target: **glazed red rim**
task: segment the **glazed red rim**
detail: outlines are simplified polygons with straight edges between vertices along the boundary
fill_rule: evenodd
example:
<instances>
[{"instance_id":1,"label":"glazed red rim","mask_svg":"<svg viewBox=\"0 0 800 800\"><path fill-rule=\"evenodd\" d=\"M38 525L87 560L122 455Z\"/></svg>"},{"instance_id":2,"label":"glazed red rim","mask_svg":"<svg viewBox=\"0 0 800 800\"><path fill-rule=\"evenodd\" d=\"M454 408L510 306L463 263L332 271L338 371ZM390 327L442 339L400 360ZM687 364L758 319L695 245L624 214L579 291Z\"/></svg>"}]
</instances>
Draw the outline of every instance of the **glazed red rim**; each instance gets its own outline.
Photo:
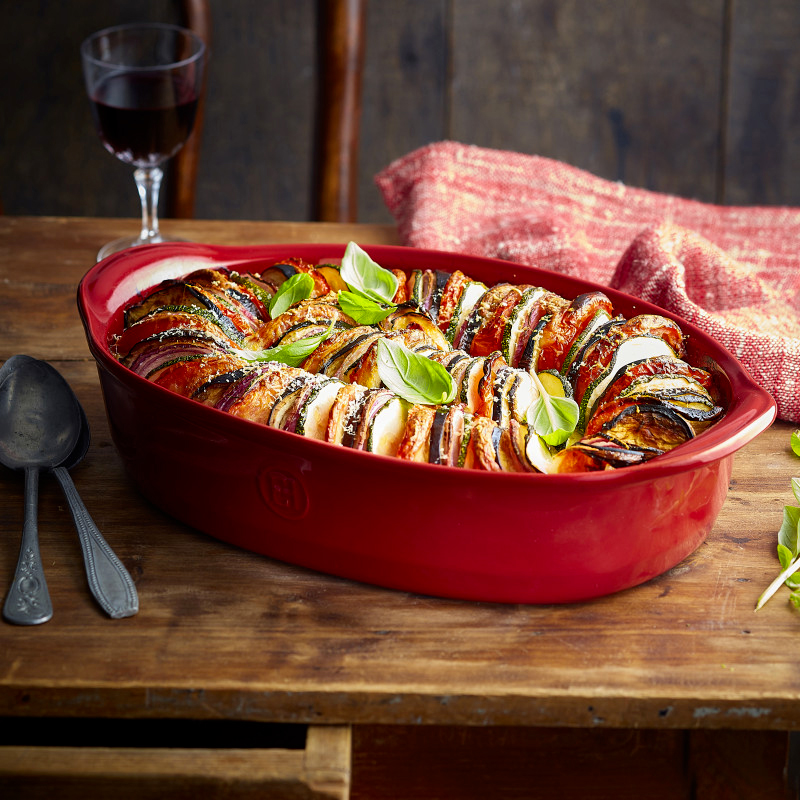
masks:
<instances>
[{"instance_id":1,"label":"glazed red rim","mask_svg":"<svg viewBox=\"0 0 800 800\"><path fill-rule=\"evenodd\" d=\"M608 471L559 475L486 473L487 480L562 481L586 481L647 480L710 463L734 453L770 426L776 417L776 405L772 397L756 384L742 364L719 343L691 323L655 305L602 285L502 260L396 246L364 245L364 249L382 266L393 268L459 270L488 284L502 280L536 284L569 298L587 291L600 290L610 298L616 310L628 316L640 313L655 313L669 317L680 325L693 351L717 364L728 383L729 401L725 417L692 440L644 464ZM244 420L179 396L132 373L113 356L109 348L110 338L122 329L122 307L138 293L145 293L166 279L180 277L200 267L231 267L244 272L268 265L277 259L295 256L317 263L342 257L345 244L291 244L244 246L220 246L190 243L167 243L140 247L113 255L90 268L78 286L78 306L92 354L106 369L141 386L141 391L154 391L191 406L196 413L214 415L217 424L249 427L286 437L287 446L328 448L330 445ZM453 467L413 462L352 450L343 450L342 457L387 459L411 470L459 470Z\"/></svg>"}]
</instances>

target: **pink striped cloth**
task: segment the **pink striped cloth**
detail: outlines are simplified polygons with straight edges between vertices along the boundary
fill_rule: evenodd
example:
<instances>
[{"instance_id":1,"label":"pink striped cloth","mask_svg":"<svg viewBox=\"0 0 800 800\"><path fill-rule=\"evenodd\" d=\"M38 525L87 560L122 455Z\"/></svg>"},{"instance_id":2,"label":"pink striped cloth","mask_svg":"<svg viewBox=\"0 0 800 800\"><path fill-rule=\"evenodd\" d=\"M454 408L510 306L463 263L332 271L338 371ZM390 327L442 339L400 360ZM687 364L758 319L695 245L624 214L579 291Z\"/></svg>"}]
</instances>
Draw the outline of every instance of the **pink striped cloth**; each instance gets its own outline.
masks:
<instances>
[{"instance_id":1,"label":"pink striped cloth","mask_svg":"<svg viewBox=\"0 0 800 800\"><path fill-rule=\"evenodd\" d=\"M776 398L779 418L800 422L800 208L772 207L723 207L625 186L550 159L441 141L421 148L392 163L375 178L406 245L505 259L595 281L646 299L694 323L717 339L744 364L755 380Z\"/></svg>"}]
</instances>

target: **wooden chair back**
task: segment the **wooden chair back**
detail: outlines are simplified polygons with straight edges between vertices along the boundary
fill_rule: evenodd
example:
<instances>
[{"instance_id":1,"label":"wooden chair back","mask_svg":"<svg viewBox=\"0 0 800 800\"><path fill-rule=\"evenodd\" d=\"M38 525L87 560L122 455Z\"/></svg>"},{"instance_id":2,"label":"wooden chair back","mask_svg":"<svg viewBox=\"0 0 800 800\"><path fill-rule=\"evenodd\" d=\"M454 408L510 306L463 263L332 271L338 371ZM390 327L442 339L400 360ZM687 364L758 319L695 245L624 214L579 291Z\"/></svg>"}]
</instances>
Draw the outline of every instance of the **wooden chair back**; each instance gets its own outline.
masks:
<instances>
[{"instance_id":1,"label":"wooden chair back","mask_svg":"<svg viewBox=\"0 0 800 800\"><path fill-rule=\"evenodd\" d=\"M366 0L317 0L318 91L316 101L315 151L311 156L314 163L314 216L318 221L355 222L357 215L357 178ZM180 218L194 217L197 176L203 128L204 103L201 98L194 130L189 140L173 160L171 187L167 200L168 215ZM213 35L209 0L182 0L182 12L185 25L202 37L209 47Z\"/></svg>"}]
</instances>

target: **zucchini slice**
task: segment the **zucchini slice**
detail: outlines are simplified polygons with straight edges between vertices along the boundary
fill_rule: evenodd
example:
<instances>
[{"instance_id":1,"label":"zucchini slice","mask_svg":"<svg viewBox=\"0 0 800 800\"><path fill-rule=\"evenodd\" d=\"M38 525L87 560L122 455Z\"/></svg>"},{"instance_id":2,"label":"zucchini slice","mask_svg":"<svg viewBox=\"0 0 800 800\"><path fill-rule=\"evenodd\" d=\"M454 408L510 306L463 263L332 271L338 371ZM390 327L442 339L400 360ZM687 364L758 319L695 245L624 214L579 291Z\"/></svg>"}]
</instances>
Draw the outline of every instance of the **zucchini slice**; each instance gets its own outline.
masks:
<instances>
[{"instance_id":1,"label":"zucchini slice","mask_svg":"<svg viewBox=\"0 0 800 800\"><path fill-rule=\"evenodd\" d=\"M337 393L331 406L325 434L325 441L338 445L342 445L346 430L359 409L360 402L367 389L356 384L344 384Z\"/></svg>"},{"instance_id":2,"label":"zucchini slice","mask_svg":"<svg viewBox=\"0 0 800 800\"><path fill-rule=\"evenodd\" d=\"M342 444L353 449L363 450L367 448L375 420L380 413L395 397L389 390L382 388L368 389L364 394L357 410L351 418L350 424L346 426L345 432L342 440ZM380 436L375 441L380 444Z\"/></svg>"},{"instance_id":3,"label":"zucchini slice","mask_svg":"<svg viewBox=\"0 0 800 800\"><path fill-rule=\"evenodd\" d=\"M518 445L522 450L524 447L524 454L527 461L535 471L546 474L550 474L554 469L554 458L550 449L541 437L530 427L523 425L519 425L519 436L522 438Z\"/></svg>"},{"instance_id":4,"label":"zucchini slice","mask_svg":"<svg viewBox=\"0 0 800 800\"><path fill-rule=\"evenodd\" d=\"M295 433L300 408L313 389L315 383L320 382L316 376L309 376L314 380L310 380L303 375L294 378L284 390L278 395L269 412L266 422L268 426Z\"/></svg>"},{"instance_id":5,"label":"zucchini slice","mask_svg":"<svg viewBox=\"0 0 800 800\"><path fill-rule=\"evenodd\" d=\"M455 306L446 333L446 337L455 348L459 346L455 343L460 341L471 314L477 304L488 289L483 283L475 281L468 281L463 287Z\"/></svg>"},{"instance_id":6,"label":"zucchini slice","mask_svg":"<svg viewBox=\"0 0 800 800\"><path fill-rule=\"evenodd\" d=\"M599 310L589 323L573 342L565 357L560 370L563 375L567 375L573 362L586 344L597 330L611 321L613 317L604 310Z\"/></svg>"},{"instance_id":7,"label":"zucchini slice","mask_svg":"<svg viewBox=\"0 0 800 800\"><path fill-rule=\"evenodd\" d=\"M303 368L312 373L322 373L330 376L334 375L341 361L350 350L376 334L375 329L370 326L359 326L336 333L319 345L303 363Z\"/></svg>"},{"instance_id":8,"label":"zucchini slice","mask_svg":"<svg viewBox=\"0 0 800 800\"><path fill-rule=\"evenodd\" d=\"M431 343L440 350L446 351L451 349L451 345L445 336L427 314L421 312L408 306L402 306L390 314L377 325L381 330L390 331L409 329L417 329L423 332Z\"/></svg>"},{"instance_id":9,"label":"zucchini slice","mask_svg":"<svg viewBox=\"0 0 800 800\"><path fill-rule=\"evenodd\" d=\"M513 310L507 322L501 344L501 351L508 364L513 367L518 366L518 361L521 354L520 342L524 335L530 331L531 326L539 315L541 299L548 293L543 287L529 287L524 292L520 301Z\"/></svg>"},{"instance_id":10,"label":"zucchini slice","mask_svg":"<svg viewBox=\"0 0 800 800\"><path fill-rule=\"evenodd\" d=\"M329 379L316 382L300 407L295 432L308 438L324 440L333 404L340 390L344 384L336 379Z\"/></svg>"},{"instance_id":11,"label":"zucchini slice","mask_svg":"<svg viewBox=\"0 0 800 800\"><path fill-rule=\"evenodd\" d=\"M675 356L674 350L664 340L654 336L644 335L626 339L617 347L609 364L587 389L580 401L580 411L577 429L584 430L588 421L606 389L614 379L625 367L634 362L658 356Z\"/></svg>"},{"instance_id":12,"label":"zucchini slice","mask_svg":"<svg viewBox=\"0 0 800 800\"><path fill-rule=\"evenodd\" d=\"M437 407L431 426L428 463L443 465L461 466L465 453L465 437L468 433L470 415L462 404L456 403L449 406Z\"/></svg>"},{"instance_id":13,"label":"zucchini slice","mask_svg":"<svg viewBox=\"0 0 800 800\"><path fill-rule=\"evenodd\" d=\"M393 396L376 412L369 428L365 450L383 455L396 456L404 434L408 415L408 404L397 396Z\"/></svg>"},{"instance_id":14,"label":"zucchini slice","mask_svg":"<svg viewBox=\"0 0 800 800\"><path fill-rule=\"evenodd\" d=\"M518 368L529 371L535 371L538 361L541 344L542 335L545 327L551 318L552 314L545 314L539 318L529 335L522 353L516 359Z\"/></svg>"}]
</instances>

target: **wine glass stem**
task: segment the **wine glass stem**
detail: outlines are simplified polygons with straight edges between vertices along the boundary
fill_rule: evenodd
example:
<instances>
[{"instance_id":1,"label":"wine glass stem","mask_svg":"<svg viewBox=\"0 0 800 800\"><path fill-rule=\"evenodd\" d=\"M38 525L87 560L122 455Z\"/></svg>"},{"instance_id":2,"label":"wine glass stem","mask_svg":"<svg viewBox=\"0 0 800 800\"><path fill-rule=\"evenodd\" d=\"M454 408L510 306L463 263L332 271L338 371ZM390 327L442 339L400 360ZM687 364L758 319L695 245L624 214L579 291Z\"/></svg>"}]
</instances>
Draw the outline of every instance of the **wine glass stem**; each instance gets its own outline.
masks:
<instances>
[{"instance_id":1,"label":"wine glass stem","mask_svg":"<svg viewBox=\"0 0 800 800\"><path fill-rule=\"evenodd\" d=\"M164 172L158 167L143 167L135 170L134 175L141 202L142 214L142 228L140 236L142 241L151 241L156 242L160 240L159 224L157 211L160 187Z\"/></svg>"}]
</instances>

